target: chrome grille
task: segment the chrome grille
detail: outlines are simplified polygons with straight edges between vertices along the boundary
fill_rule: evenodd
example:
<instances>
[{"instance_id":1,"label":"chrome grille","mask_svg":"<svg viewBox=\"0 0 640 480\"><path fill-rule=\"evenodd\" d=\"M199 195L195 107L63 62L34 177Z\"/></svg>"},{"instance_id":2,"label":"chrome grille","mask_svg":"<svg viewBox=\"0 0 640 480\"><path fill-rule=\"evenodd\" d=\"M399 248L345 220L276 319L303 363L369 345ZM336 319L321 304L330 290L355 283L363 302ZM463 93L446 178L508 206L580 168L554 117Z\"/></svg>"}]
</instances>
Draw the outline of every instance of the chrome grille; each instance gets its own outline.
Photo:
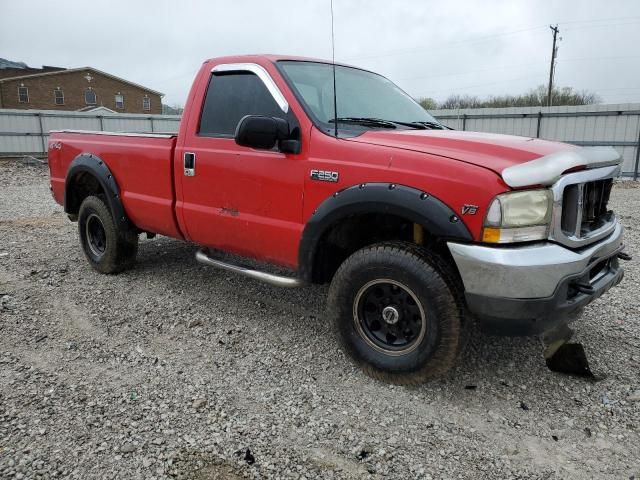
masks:
<instances>
[{"instance_id":1,"label":"chrome grille","mask_svg":"<svg viewBox=\"0 0 640 480\"><path fill-rule=\"evenodd\" d=\"M607 207L613 182L611 178L590 182L565 186L562 209L562 219L561 223L563 232L567 235L571 235L581 239L610 221L610 212Z\"/></svg>"},{"instance_id":2,"label":"chrome grille","mask_svg":"<svg viewBox=\"0 0 640 480\"><path fill-rule=\"evenodd\" d=\"M550 238L570 247L577 248L596 241L610 234L615 229L616 219L614 213L607 208L614 177L619 173L619 166L612 166L566 174L552 186L554 197L554 210Z\"/></svg>"}]
</instances>

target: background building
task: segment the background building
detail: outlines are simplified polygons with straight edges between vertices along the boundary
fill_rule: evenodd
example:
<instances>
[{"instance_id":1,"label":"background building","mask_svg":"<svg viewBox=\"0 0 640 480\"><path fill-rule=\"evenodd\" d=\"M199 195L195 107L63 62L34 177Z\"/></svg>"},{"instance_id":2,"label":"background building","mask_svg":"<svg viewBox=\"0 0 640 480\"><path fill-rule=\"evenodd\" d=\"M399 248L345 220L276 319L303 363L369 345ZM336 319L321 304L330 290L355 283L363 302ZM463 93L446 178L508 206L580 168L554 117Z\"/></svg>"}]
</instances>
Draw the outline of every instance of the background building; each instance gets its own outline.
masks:
<instances>
[{"instance_id":1,"label":"background building","mask_svg":"<svg viewBox=\"0 0 640 480\"><path fill-rule=\"evenodd\" d=\"M67 69L57 67L45 66L41 69L30 68L20 62L11 62L0 58L0 108L11 109L35 109L88 111L98 107L105 107L117 113L139 113L162 114L162 93L90 67Z\"/></svg>"}]
</instances>

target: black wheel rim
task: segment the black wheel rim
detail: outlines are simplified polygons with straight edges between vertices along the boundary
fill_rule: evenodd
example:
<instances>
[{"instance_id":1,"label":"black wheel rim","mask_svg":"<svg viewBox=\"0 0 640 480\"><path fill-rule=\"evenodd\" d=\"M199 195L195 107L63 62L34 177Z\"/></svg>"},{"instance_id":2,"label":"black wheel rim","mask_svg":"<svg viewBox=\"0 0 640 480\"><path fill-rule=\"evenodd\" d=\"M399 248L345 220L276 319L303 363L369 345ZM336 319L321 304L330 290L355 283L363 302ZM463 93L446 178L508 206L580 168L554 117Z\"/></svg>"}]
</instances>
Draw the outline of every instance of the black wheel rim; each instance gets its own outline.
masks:
<instances>
[{"instance_id":1,"label":"black wheel rim","mask_svg":"<svg viewBox=\"0 0 640 480\"><path fill-rule=\"evenodd\" d=\"M380 279L369 282L360 289L354 301L354 322L359 333L372 347L387 354L396 355L406 354L414 350L420 343L424 337L426 330L426 321L423 307L414 293L406 286L399 282L389 279Z\"/></svg>"},{"instance_id":2,"label":"black wheel rim","mask_svg":"<svg viewBox=\"0 0 640 480\"><path fill-rule=\"evenodd\" d=\"M103 224L99 217L95 214L91 214L87 219L85 228L86 234L86 239L89 249L93 255L99 258L105 253L107 244L106 236L106 232Z\"/></svg>"}]
</instances>

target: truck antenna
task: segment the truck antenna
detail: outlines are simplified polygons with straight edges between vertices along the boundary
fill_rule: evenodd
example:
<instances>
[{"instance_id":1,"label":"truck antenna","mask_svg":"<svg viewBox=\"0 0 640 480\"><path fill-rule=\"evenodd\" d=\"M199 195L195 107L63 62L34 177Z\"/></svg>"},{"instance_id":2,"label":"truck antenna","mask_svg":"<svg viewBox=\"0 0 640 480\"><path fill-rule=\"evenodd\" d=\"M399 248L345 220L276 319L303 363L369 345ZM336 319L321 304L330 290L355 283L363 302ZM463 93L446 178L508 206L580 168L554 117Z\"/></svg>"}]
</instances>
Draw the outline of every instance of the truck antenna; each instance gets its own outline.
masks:
<instances>
[{"instance_id":1,"label":"truck antenna","mask_svg":"<svg viewBox=\"0 0 640 480\"><path fill-rule=\"evenodd\" d=\"M330 1L331 9L331 35L332 57L333 83L333 92L334 114L334 133L336 138L338 138L338 126L337 103L336 80L335 50L334 22L334 17L333 0Z\"/></svg>"}]
</instances>

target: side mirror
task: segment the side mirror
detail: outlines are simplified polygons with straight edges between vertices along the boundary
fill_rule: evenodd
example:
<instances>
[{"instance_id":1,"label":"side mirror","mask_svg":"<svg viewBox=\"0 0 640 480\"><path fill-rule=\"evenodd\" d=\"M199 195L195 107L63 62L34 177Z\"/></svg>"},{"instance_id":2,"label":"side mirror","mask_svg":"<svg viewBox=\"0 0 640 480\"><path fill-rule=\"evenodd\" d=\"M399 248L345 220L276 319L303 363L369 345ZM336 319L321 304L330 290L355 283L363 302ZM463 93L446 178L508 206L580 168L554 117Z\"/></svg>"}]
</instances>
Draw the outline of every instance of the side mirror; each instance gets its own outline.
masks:
<instances>
[{"instance_id":1,"label":"side mirror","mask_svg":"<svg viewBox=\"0 0 640 480\"><path fill-rule=\"evenodd\" d=\"M280 118L252 115L247 115L240 120L235 132L235 142L239 145L259 149L271 150L278 143L279 149L286 153L299 153L299 141L290 139L290 133L288 121Z\"/></svg>"}]
</instances>

